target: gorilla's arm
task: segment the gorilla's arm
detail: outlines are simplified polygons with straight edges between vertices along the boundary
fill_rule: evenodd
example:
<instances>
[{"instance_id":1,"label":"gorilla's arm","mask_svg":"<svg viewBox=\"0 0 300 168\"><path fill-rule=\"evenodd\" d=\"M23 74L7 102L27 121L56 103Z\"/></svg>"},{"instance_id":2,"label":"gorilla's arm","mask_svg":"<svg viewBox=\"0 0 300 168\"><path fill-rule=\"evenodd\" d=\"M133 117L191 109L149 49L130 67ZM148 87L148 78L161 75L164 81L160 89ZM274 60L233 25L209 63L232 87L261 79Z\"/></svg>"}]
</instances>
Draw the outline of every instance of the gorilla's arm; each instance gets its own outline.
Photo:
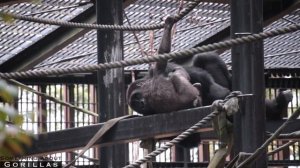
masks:
<instances>
[{"instance_id":1,"label":"gorilla's arm","mask_svg":"<svg viewBox=\"0 0 300 168\"><path fill-rule=\"evenodd\" d=\"M160 45L158 50L158 54L160 54L169 53L171 50L171 38L172 28L175 22L174 18L170 16L166 18L165 23L162 40L161 39ZM165 61L160 61L156 63L155 68L156 69L155 72L164 73L167 65L167 60L163 60Z\"/></svg>"}]
</instances>

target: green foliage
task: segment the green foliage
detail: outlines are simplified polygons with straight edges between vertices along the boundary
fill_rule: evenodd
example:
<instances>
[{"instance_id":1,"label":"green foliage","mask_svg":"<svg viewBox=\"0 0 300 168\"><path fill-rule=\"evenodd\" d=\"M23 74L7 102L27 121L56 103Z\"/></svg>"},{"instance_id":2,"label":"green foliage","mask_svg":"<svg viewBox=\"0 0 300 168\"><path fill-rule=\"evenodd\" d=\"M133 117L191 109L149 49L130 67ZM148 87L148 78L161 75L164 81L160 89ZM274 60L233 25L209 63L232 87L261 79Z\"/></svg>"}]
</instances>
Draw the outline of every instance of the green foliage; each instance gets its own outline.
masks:
<instances>
[{"instance_id":1,"label":"green foliage","mask_svg":"<svg viewBox=\"0 0 300 168\"><path fill-rule=\"evenodd\" d=\"M23 123L23 116L18 114L17 110L12 106L11 105L14 101L18 94L18 89L8 84L4 81L0 79L0 97L2 101L0 105L0 156L11 156L20 155L24 153L24 147L26 146L30 146L31 144L31 137L24 131L20 128ZM10 118L11 124L7 124L7 123L8 118L9 120Z\"/></svg>"},{"instance_id":2,"label":"green foliage","mask_svg":"<svg viewBox=\"0 0 300 168\"><path fill-rule=\"evenodd\" d=\"M31 3L36 4L41 4L41 0L31 0Z\"/></svg>"},{"instance_id":3,"label":"green foliage","mask_svg":"<svg viewBox=\"0 0 300 168\"><path fill-rule=\"evenodd\" d=\"M10 15L6 13L4 13L0 11L0 19L1 19L5 22L11 24L14 20L14 18Z\"/></svg>"}]
</instances>

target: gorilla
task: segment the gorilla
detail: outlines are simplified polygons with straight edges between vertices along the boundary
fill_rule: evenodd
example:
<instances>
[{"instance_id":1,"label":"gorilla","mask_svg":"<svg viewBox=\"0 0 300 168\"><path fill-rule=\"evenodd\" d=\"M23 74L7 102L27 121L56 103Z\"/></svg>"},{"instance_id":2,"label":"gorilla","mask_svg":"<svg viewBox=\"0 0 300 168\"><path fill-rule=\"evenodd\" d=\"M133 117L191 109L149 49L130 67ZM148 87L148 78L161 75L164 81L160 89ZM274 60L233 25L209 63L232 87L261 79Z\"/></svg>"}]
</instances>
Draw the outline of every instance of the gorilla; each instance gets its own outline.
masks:
<instances>
[{"instance_id":1,"label":"gorilla","mask_svg":"<svg viewBox=\"0 0 300 168\"><path fill-rule=\"evenodd\" d=\"M192 107L201 106L201 98L199 90L201 86L197 83L192 84L190 81L190 76L183 67L173 63L171 63L166 60L157 62L154 66L150 68L148 75L141 79L137 80L131 84L129 86L127 90L127 101L131 108L141 114L146 115L161 113L166 113ZM165 22L163 37L159 47L158 53L161 54L170 52L171 48L171 32L173 25L175 22L173 17L168 17Z\"/></svg>"},{"instance_id":2,"label":"gorilla","mask_svg":"<svg viewBox=\"0 0 300 168\"><path fill-rule=\"evenodd\" d=\"M127 90L127 100L130 107L137 112L144 115L148 115L162 113L166 113L183 109L205 105L211 105L215 99L223 99L230 93L231 83L230 75L223 60L214 51L209 53L201 54L197 54L188 58L192 60L192 65L186 66L179 65L176 61L171 62L167 60L158 62L152 67L150 69L148 73L145 77L130 84ZM171 31L174 24L174 18L169 16L165 21L164 33L158 50L158 54L169 53L171 49Z\"/></svg>"},{"instance_id":3,"label":"gorilla","mask_svg":"<svg viewBox=\"0 0 300 168\"><path fill-rule=\"evenodd\" d=\"M219 56L216 52L209 52L205 53L197 54L192 57L192 66L184 66L185 70L187 71L191 78L190 83L201 83L201 88L202 104L206 106L207 105L211 105L214 101L219 99L223 99L230 93L231 87L231 76L227 68L225 63Z\"/></svg>"},{"instance_id":4,"label":"gorilla","mask_svg":"<svg viewBox=\"0 0 300 168\"><path fill-rule=\"evenodd\" d=\"M231 75L228 70L225 63L216 52L209 52L192 55L186 59L190 64L185 66L180 59L168 60L157 62L150 69L145 77L135 81L129 85L126 96L129 106L135 111L141 114L146 115L165 113L193 107L211 105L216 100L225 98L229 94L232 89L231 79ZM273 100L266 100L266 107L267 119L276 119L281 118L282 113L287 109L287 104L291 101L292 96L286 92L280 92L278 96ZM174 20L172 17L168 17L165 21L164 33L158 50L158 54L169 53L171 49L171 31L174 24ZM193 134L180 143L180 146L189 147L195 147L201 139L200 134Z\"/></svg>"},{"instance_id":5,"label":"gorilla","mask_svg":"<svg viewBox=\"0 0 300 168\"><path fill-rule=\"evenodd\" d=\"M282 116L287 113L288 104L292 101L293 97L291 90L279 89L279 93L278 94L275 98L270 100L266 99L265 101L266 105L266 119L269 120L280 120L284 117Z\"/></svg>"},{"instance_id":6,"label":"gorilla","mask_svg":"<svg viewBox=\"0 0 300 168\"><path fill-rule=\"evenodd\" d=\"M208 52L204 53L196 54L193 58L193 66L201 68L207 71L213 78L216 83L230 90L231 90L231 75L229 72L225 63L221 58L216 52Z\"/></svg>"},{"instance_id":7,"label":"gorilla","mask_svg":"<svg viewBox=\"0 0 300 168\"><path fill-rule=\"evenodd\" d=\"M226 80L229 80L229 73L224 62L215 53L211 53L211 57L208 61L206 65L202 65L201 61L205 60L207 56L199 54L191 57L192 59L193 65L187 66L182 66L174 62L166 61L157 62L153 67L151 67L147 75L143 78L135 81L129 85L126 96L129 106L135 111L141 114L146 115L166 113L183 109L205 105L211 105L214 100L220 99L224 99L230 92L228 88L230 82L224 82L222 76L227 73ZM171 30L174 23L172 17L168 17L165 22L164 33L158 51L159 54L171 52ZM201 138L199 134L193 134L178 145L189 148L197 145ZM216 78L219 82L214 82ZM218 69L215 73L214 68ZM225 71L221 73L217 71Z\"/></svg>"}]
</instances>

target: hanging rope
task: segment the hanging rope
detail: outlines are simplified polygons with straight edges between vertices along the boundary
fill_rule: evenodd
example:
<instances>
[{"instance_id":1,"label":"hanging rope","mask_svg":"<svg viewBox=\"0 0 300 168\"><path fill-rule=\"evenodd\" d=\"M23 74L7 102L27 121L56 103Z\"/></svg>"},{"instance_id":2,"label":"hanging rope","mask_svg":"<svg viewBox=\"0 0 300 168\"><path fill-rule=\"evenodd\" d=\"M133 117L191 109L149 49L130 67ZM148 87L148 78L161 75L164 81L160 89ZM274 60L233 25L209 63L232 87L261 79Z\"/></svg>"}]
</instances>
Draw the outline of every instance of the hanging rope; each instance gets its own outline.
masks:
<instances>
[{"instance_id":1,"label":"hanging rope","mask_svg":"<svg viewBox=\"0 0 300 168\"><path fill-rule=\"evenodd\" d=\"M174 19L175 19L176 22L180 20L194 9L201 1L202 0L194 0L196 1L192 1L184 10L180 11L180 13L176 15Z\"/></svg>"},{"instance_id":2,"label":"hanging rope","mask_svg":"<svg viewBox=\"0 0 300 168\"><path fill-rule=\"evenodd\" d=\"M221 42L206 45L194 48L184 50L177 52L162 54L156 56L139 58L135 59L131 59L113 62L94 65L88 65L76 67L68 68L55 69L43 70L37 70L20 72L6 73L0 73L0 78L17 78L36 77L54 75L68 74L72 73L87 72L117 68L133 65L147 63L155 62L163 60L167 60L176 58L180 58L192 55L198 53L210 51L220 49L228 48L237 45L245 43L249 43L255 41L276 36L282 34L288 33L296 31L300 29L300 23L295 25L291 25L284 28L280 28L269 31L256 34L249 35L242 37Z\"/></svg>"},{"instance_id":3,"label":"hanging rope","mask_svg":"<svg viewBox=\"0 0 300 168\"><path fill-rule=\"evenodd\" d=\"M221 110L214 110L214 111L205 117L193 126L188 129L176 137L172 140L168 142L163 146L150 153L142 159L140 159L131 164L124 167L125 168L133 168L138 167L142 164L149 161L155 157L168 149L176 144L177 144L187 137L194 133L201 127L209 122L215 117L219 114L220 114ZM235 91L231 93L222 101L220 100L215 101L212 106L216 109L223 108L222 104L226 102L231 98L238 97L242 94L238 91ZM199 107L199 109L203 108L204 107Z\"/></svg>"}]
</instances>

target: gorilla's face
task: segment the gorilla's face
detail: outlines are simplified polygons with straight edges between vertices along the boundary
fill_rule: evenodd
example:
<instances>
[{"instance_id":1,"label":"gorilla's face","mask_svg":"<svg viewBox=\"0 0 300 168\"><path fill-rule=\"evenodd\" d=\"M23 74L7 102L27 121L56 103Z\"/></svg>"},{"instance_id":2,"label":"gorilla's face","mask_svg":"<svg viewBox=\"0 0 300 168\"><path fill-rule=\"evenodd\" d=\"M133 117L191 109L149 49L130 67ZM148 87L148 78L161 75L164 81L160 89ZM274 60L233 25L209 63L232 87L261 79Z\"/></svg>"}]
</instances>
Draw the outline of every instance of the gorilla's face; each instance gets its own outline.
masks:
<instances>
[{"instance_id":1,"label":"gorilla's face","mask_svg":"<svg viewBox=\"0 0 300 168\"><path fill-rule=\"evenodd\" d=\"M144 95L143 84L147 81L144 79L141 79L137 80L131 84L130 85L127 91L127 97L128 105L135 111L141 114L145 115L150 114L151 110L152 111L146 98Z\"/></svg>"}]
</instances>

